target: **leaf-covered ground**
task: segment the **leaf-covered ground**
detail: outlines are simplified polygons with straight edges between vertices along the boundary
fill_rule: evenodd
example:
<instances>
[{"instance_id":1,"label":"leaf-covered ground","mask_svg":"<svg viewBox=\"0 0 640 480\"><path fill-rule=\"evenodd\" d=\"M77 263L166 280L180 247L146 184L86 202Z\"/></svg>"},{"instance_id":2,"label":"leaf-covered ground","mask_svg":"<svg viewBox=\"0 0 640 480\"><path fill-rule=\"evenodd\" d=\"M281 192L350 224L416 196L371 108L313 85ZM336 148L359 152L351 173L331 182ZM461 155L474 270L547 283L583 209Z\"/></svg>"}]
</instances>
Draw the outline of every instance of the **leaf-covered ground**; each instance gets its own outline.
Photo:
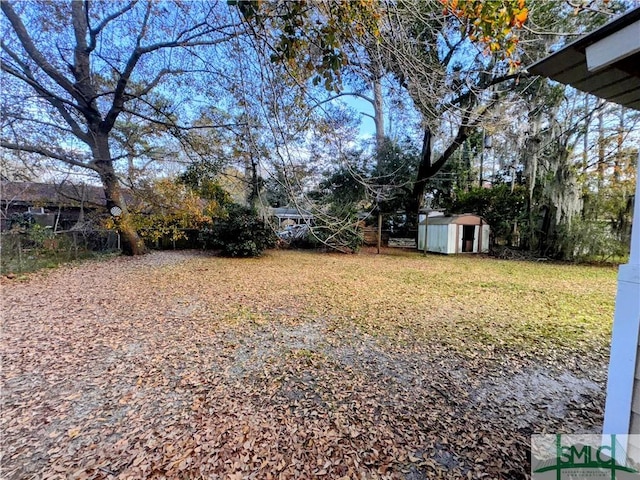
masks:
<instances>
[{"instance_id":1,"label":"leaf-covered ground","mask_svg":"<svg viewBox=\"0 0 640 480\"><path fill-rule=\"evenodd\" d=\"M192 252L157 252L141 258L118 258L103 262L91 262L34 275L28 281L2 280L2 478L222 478L409 478L527 478L529 437L532 432L597 432L602 420L608 347L615 290L615 269L501 261L471 257L426 256L392 250L378 256L366 252L351 256L275 250L259 260L224 259Z\"/></svg>"}]
</instances>

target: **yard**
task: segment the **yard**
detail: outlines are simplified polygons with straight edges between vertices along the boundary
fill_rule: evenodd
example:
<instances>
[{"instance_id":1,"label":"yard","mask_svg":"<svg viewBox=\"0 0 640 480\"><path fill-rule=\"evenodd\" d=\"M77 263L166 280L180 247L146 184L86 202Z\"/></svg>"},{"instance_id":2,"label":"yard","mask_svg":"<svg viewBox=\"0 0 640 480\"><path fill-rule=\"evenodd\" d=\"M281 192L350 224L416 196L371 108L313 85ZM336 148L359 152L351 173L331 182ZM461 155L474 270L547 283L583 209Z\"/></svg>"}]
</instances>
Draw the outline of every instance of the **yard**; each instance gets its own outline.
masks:
<instances>
[{"instance_id":1,"label":"yard","mask_svg":"<svg viewBox=\"0 0 640 480\"><path fill-rule=\"evenodd\" d=\"M36 274L23 281L2 279L2 477L8 479L39 478L409 478L527 478L530 433L598 432L602 421L609 338L614 304L616 270L611 268L503 261L466 256L448 257L389 250L378 256L368 252L352 256L276 250L257 260L225 259L194 252L158 252L142 257L86 262Z\"/></svg>"}]
</instances>

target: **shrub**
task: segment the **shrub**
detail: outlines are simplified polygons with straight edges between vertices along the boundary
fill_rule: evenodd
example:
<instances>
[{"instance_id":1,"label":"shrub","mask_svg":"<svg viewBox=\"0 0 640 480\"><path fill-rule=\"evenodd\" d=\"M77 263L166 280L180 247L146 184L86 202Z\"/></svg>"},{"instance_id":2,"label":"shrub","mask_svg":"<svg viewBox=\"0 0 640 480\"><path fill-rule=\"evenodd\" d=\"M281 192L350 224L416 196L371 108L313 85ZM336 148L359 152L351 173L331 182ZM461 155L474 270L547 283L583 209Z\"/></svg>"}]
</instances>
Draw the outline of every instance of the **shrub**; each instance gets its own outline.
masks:
<instances>
[{"instance_id":1,"label":"shrub","mask_svg":"<svg viewBox=\"0 0 640 480\"><path fill-rule=\"evenodd\" d=\"M138 186L135 192L135 202L129 207L130 213L128 219L143 239L151 244L159 244L163 239L174 243L178 241L187 239L187 231L200 229L212 223L212 218L216 218L225 206L221 203L225 198L223 194L216 190L211 194L219 197L204 198L189 186L171 179L162 179ZM112 230L115 226L113 219L109 219L105 225ZM217 185L213 184L208 187L212 192Z\"/></svg>"},{"instance_id":2,"label":"shrub","mask_svg":"<svg viewBox=\"0 0 640 480\"><path fill-rule=\"evenodd\" d=\"M233 204L227 207L227 212L224 218L217 219L212 227L207 227L201 231L200 238L206 248L220 249L223 256L233 257L253 257L260 256L264 250L276 246L277 237L272 229L261 220L253 209L236 204Z\"/></svg>"},{"instance_id":3,"label":"shrub","mask_svg":"<svg viewBox=\"0 0 640 480\"><path fill-rule=\"evenodd\" d=\"M14 213L9 217L8 222L9 226L9 230L25 230L31 227L36 223L34 218L32 214L26 212L24 213Z\"/></svg>"},{"instance_id":4,"label":"shrub","mask_svg":"<svg viewBox=\"0 0 640 480\"><path fill-rule=\"evenodd\" d=\"M574 219L572 224L560 230L561 238L561 246L564 259L578 262L595 261L600 261L605 262L615 260L623 262L629 256L629 245L627 241L622 241L612 232L609 224L605 222L586 221L579 219Z\"/></svg>"}]
</instances>

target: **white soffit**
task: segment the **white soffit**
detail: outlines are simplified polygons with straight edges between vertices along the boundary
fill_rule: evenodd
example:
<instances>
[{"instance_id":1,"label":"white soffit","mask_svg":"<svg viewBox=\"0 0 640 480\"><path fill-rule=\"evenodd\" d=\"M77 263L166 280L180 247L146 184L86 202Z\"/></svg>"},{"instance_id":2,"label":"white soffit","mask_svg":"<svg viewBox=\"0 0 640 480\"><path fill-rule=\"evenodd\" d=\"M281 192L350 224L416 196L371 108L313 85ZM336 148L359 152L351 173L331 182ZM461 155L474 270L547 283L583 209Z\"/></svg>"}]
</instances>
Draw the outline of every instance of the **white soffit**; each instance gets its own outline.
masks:
<instances>
[{"instance_id":1,"label":"white soffit","mask_svg":"<svg viewBox=\"0 0 640 480\"><path fill-rule=\"evenodd\" d=\"M544 76L607 100L640 111L640 6L639 6L575 41L527 68L529 73ZM591 51L592 59L588 59L588 51Z\"/></svg>"},{"instance_id":2,"label":"white soffit","mask_svg":"<svg viewBox=\"0 0 640 480\"><path fill-rule=\"evenodd\" d=\"M631 24L593 44L586 47L586 52L587 66L589 71L594 72L632 55L640 51L640 20Z\"/></svg>"}]
</instances>

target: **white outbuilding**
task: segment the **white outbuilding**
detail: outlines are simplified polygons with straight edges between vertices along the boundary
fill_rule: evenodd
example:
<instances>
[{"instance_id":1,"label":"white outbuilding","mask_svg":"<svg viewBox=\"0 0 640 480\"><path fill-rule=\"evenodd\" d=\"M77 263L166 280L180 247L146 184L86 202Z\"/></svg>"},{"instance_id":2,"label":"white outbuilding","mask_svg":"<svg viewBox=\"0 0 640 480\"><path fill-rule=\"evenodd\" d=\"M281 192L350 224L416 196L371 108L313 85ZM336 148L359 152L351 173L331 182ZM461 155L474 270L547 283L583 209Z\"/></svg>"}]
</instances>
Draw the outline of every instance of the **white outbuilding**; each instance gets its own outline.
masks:
<instances>
[{"instance_id":1,"label":"white outbuilding","mask_svg":"<svg viewBox=\"0 0 640 480\"><path fill-rule=\"evenodd\" d=\"M471 214L461 214L463 215L441 216L431 217L419 223L418 234L418 250L446 254L471 253L483 253L488 252L489 244L490 227L482 217Z\"/></svg>"}]
</instances>

